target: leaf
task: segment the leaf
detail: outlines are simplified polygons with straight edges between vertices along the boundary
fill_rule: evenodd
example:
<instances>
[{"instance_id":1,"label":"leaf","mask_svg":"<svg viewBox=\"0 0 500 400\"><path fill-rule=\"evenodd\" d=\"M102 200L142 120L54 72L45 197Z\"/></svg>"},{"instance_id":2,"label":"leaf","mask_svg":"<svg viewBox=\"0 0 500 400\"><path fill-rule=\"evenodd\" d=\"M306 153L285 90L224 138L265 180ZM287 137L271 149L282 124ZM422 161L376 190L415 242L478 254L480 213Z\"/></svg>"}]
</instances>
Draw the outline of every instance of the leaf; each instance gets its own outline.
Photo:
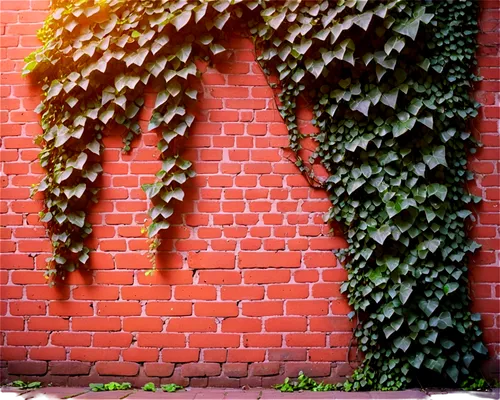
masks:
<instances>
[{"instance_id":1,"label":"leaf","mask_svg":"<svg viewBox=\"0 0 500 400\"><path fill-rule=\"evenodd\" d=\"M368 115L369 108L371 103L370 100L364 99L359 99L350 103L350 109L354 111L358 111L367 117Z\"/></svg>"},{"instance_id":2,"label":"leaf","mask_svg":"<svg viewBox=\"0 0 500 400\"><path fill-rule=\"evenodd\" d=\"M402 283L399 292L399 298L402 304L405 304L408 300L410 296L413 291L413 288L411 284L406 283Z\"/></svg>"},{"instance_id":3,"label":"leaf","mask_svg":"<svg viewBox=\"0 0 500 400\"><path fill-rule=\"evenodd\" d=\"M410 346L411 344L411 339L405 336L403 337L399 337L395 339L394 338L393 344L394 344L396 348L400 349L404 352L406 352Z\"/></svg>"},{"instance_id":4,"label":"leaf","mask_svg":"<svg viewBox=\"0 0 500 400\"><path fill-rule=\"evenodd\" d=\"M150 184L143 184L142 187L143 191L144 191L149 199L151 199L157 195L163 187L163 183L161 182L156 182L158 183Z\"/></svg>"},{"instance_id":5,"label":"leaf","mask_svg":"<svg viewBox=\"0 0 500 400\"><path fill-rule=\"evenodd\" d=\"M165 193L161 196L163 200L167 203L169 203L172 198L174 198L178 200L178 201L182 201L184 198L184 191L180 188L178 187L173 190Z\"/></svg>"},{"instance_id":6,"label":"leaf","mask_svg":"<svg viewBox=\"0 0 500 400\"><path fill-rule=\"evenodd\" d=\"M361 28L366 31L367 30L369 26L373 16L373 12L366 12L356 16L353 21L353 22Z\"/></svg>"},{"instance_id":7,"label":"leaf","mask_svg":"<svg viewBox=\"0 0 500 400\"><path fill-rule=\"evenodd\" d=\"M181 92L182 88L181 84L176 80L173 80L169 82L166 88L166 89L170 95L174 97L178 95Z\"/></svg>"},{"instance_id":8,"label":"leaf","mask_svg":"<svg viewBox=\"0 0 500 400\"><path fill-rule=\"evenodd\" d=\"M139 77L135 76L128 76L124 74L121 74L116 77L114 82L116 90L119 92L124 88L127 87L131 89L135 89L135 87L139 81L140 79Z\"/></svg>"},{"instance_id":9,"label":"leaf","mask_svg":"<svg viewBox=\"0 0 500 400\"><path fill-rule=\"evenodd\" d=\"M387 55L389 55L395 49L398 53L401 52L405 45L405 41L404 38L399 37L395 35L388 40L384 46L384 50Z\"/></svg>"},{"instance_id":10,"label":"leaf","mask_svg":"<svg viewBox=\"0 0 500 400\"><path fill-rule=\"evenodd\" d=\"M366 181L364 178L359 178L357 179L348 183L347 192L349 194L351 194L363 185Z\"/></svg>"},{"instance_id":11,"label":"leaf","mask_svg":"<svg viewBox=\"0 0 500 400\"><path fill-rule=\"evenodd\" d=\"M169 41L169 37L165 34L158 36L153 42L151 46L151 51L153 55L154 55L164 48Z\"/></svg>"},{"instance_id":12,"label":"leaf","mask_svg":"<svg viewBox=\"0 0 500 400\"><path fill-rule=\"evenodd\" d=\"M442 312L439 316L435 317L432 317L429 322L429 326L434 327L441 329L451 328L453 325L450 312Z\"/></svg>"},{"instance_id":13,"label":"leaf","mask_svg":"<svg viewBox=\"0 0 500 400\"><path fill-rule=\"evenodd\" d=\"M213 24L217 29L222 30L222 29L230 17L230 14L227 12L223 12L225 13L220 14L213 20Z\"/></svg>"},{"instance_id":14,"label":"leaf","mask_svg":"<svg viewBox=\"0 0 500 400\"><path fill-rule=\"evenodd\" d=\"M421 300L419 303L419 308L429 317L431 316L434 311L438 308L439 304L439 302L435 300Z\"/></svg>"},{"instance_id":15,"label":"leaf","mask_svg":"<svg viewBox=\"0 0 500 400\"><path fill-rule=\"evenodd\" d=\"M434 196L438 197L443 202L446 198L448 190L446 186L439 184L435 183L430 185L427 188L427 192L428 196Z\"/></svg>"},{"instance_id":16,"label":"leaf","mask_svg":"<svg viewBox=\"0 0 500 400\"><path fill-rule=\"evenodd\" d=\"M454 365L452 365L446 369L446 372L451 379L456 383L458 382L459 372L458 368Z\"/></svg>"},{"instance_id":17,"label":"leaf","mask_svg":"<svg viewBox=\"0 0 500 400\"><path fill-rule=\"evenodd\" d=\"M273 18L270 19L266 22L276 31L284 20L286 15L286 9L280 13L276 14Z\"/></svg>"},{"instance_id":18,"label":"leaf","mask_svg":"<svg viewBox=\"0 0 500 400\"><path fill-rule=\"evenodd\" d=\"M160 215L165 219L169 218L173 213L174 212L173 208L169 207L165 204L159 204L154 207L154 208L150 210L150 215L153 220L156 220Z\"/></svg>"},{"instance_id":19,"label":"leaf","mask_svg":"<svg viewBox=\"0 0 500 400\"><path fill-rule=\"evenodd\" d=\"M137 51L130 54L124 58L126 64L128 68L132 65L136 65L140 67L142 67L143 64L149 52L148 48L142 47L137 50Z\"/></svg>"},{"instance_id":20,"label":"leaf","mask_svg":"<svg viewBox=\"0 0 500 400\"><path fill-rule=\"evenodd\" d=\"M381 245L384 243L387 238L391 233L391 229L389 225L385 224L384 223L379 229L369 228L368 229L369 236Z\"/></svg>"},{"instance_id":21,"label":"leaf","mask_svg":"<svg viewBox=\"0 0 500 400\"><path fill-rule=\"evenodd\" d=\"M67 161L67 168L71 167L77 169L82 170L84 165L87 160L88 156L84 151L77 156L72 157L72 158Z\"/></svg>"},{"instance_id":22,"label":"leaf","mask_svg":"<svg viewBox=\"0 0 500 400\"><path fill-rule=\"evenodd\" d=\"M424 362L424 366L431 370L435 371L436 372L441 373L444 366L446 362L446 359L442 358L432 359L427 358Z\"/></svg>"},{"instance_id":23,"label":"leaf","mask_svg":"<svg viewBox=\"0 0 500 400\"><path fill-rule=\"evenodd\" d=\"M399 89L395 88L388 92L382 94L380 101L387 106L393 109L395 108L398 96Z\"/></svg>"},{"instance_id":24,"label":"leaf","mask_svg":"<svg viewBox=\"0 0 500 400\"><path fill-rule=\"evenodd\" d=\"M425 358L423 353L419 352L418 353L409 357L408 362L416 369L420 369L420 367Z\"/></svg>"},{"instance_id":25,"label":"leaf","mask_svg":"<svg viewBox=\"0 0 500 400\"><path fill-rule=\"evenodd\" d=\"M225 51L227 49L221 45L217 43L211 43L209 47L213 55L216 55Z\"/></svg>"},{"instance_id":26,"label":"leaf","mask_svg":"<svg viewBox=\"0 0 500 400\"><path fill-rule=\"evenodd\" d=\"M445 166L446 167L448 166L446 160L446 151L444 146L436 146L431 153L424 154L423 159L423 160L431 170L435 168L436 166L441 165Z\"/></svg>"},{"instance_id":27,"label":"leaf","mask_svg":"<svg viewBox=\"0 0 500 400\"><path fill-rule=\"evenodd\" d=\"M171 226L170 225L169 223L165 221L160 221L162 222L156 222L149 225L147 232L149 238L151 238L155 236L160 230L167 229Z\"/></svg>"},{"instance_id":28,"label":"leaf","mask_svg":"<svg viewBox=\"0 0 500 400\"><path fill-rule=\"evenodd\" d=\"M146 64L146 68L153 76L158 77L160 73L164 71L167 61L166 57L165 56L161 56L153 61L153 62Z\"/></svg>"},{"instance_id":29,"label":"leaf","mask_svg":"<svg viewBox=\"0 0 500 400\"><path fill-rule=\"evenodd\" d=\"M166 90L158 93L156 98L154 108L156 109L163 105L167 101L170 94L168 94L170 93Z\"/></svg>"},{"instance_id":30,"label":"leaf","mask_svg":"<svg viewBox=\"0 0 500 400\"><path fill-rule=\"evenodd\" d=\"M93 141L88 144L87 143L86 149L90 150L93 153L97 155L101 154L100 153L100 146L99 142L95 139Z\"/></svg>"},{"instance_id":31,"label":"leaf","mask_svg":"<svg viewBox=\"0 0 500 400\"><path fill-rule=\"evenodd\" d=\"M63 89L63 85L57 80L53 80L47 93L46 100L49 100L54 97L60 94L61 90Z\"/></svg>"},{"instance_id":32,"label":"leaf","mask_svg":"<svg viewBox=\"0 0 500 400\"><path fill-rule=\"evenodd\" d=\"M65 187L64 192L67 198L70 199L73 197L81 198L84 193L86 189L86 185L85 183L81 183L73 187L66 188Z\"/></svg>"},{"instance_id":33,"label":"leaf","mask_svg":"<svg viewBox=\"0 0 500 400\"><path fill-rule=\"evenodd\" d=\"M82 227L84 226L85 220L85 213L82 211L75 211L77 212L73 212L67 215L68 220L74 225L75 225L81 228Z\"/></svg>"},{"instance_id":34,"label":"leaf","mask_svg":"<svg viewBox=\"0 0 500 400\"><path fill-rule=\"evenodd\" d=\"M480 354L487 355L488 353L488 351L484 344L481 342L477 342L473 344L472 347L474 350L475 351Z\"/></svg>"},{"instance_id":35,"label":"leaf","mask_svg":"<svg viewBox=\"0 0 500 400\"><path fill-rule=\"evenodd\" d=\"M178 158L176 162L176 165L181 169L184 171L185 171L188 169L192 166L192 162L189 161L181 158Z\"/></svg>"},{"instance_id":36,"label":"leaf","mask_svg":"<svg viewBox=\"0 0 500 400\"><path fill-rule=\"evenodd\" d=\"M185 26L186 26L189 21L191 17L191 12L190 10L186 10L181 13L172 19L171 22L175 27L177 31L179 31Z\"/></svg>"},{"instance_id":37,"label":"leaf","mask_svg":"<svg viewBox=\"0 0 500 400\"><path fill-rule=\"evenodd\" d=\"M294 72L294 73L292 76L292 80L296 82L297 83L299 83L304 76L305 75L305 71L303 69L299 68Z\"/></svg>"},{"instance_id":38,"label":"leaf","mask_svg":"<svg viewBox=\"0 0 500 400\"><path fill-rule=\"evenodd\" d=\"M414 41L418 32L420 20L418 19L411 19L401 23L395 24L392 28L393 31L409 37Z\"/></svg>"}]
</instances>

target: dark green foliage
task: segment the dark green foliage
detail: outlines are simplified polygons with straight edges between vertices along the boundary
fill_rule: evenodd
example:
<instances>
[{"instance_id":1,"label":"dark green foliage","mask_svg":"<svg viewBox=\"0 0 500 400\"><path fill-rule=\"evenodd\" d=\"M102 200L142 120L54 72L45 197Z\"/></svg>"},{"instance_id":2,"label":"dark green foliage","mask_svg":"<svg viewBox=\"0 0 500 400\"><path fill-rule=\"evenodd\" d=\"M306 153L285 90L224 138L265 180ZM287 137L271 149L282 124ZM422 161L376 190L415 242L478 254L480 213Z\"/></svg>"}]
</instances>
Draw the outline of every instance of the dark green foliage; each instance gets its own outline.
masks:
<instances>
[{"instance_id":1,"label":"dark green foliage","mask_svg":"<svg viewBox=\"0 0 500 400\"><path fill-rule=\"evenodd\" d=\"M432 375L457 383L477 370L477 361L487 354L478 325L479 316L470 314L466 257L479 246L466 237L467 219L472 220L470 204L481 200L467 193L465 185L473 176L466 168L467 154L476 146L466 126L479 107L470 98L474 62L477 4L471 0L437 1L383 1L345 0L304 2L219 0L214 2L194 1L111 0L105 3L88 0L77 3L57 2L41 34L45 46L27 59L26 69L43 87L45 97L41 106L43 134L38 140L43 147L39 160L48 173L37 189L46 195L42 221L47 222L54 250L49 262L49 277L87 264L89 250L83 242L92 230L85 213L89 201L98 201L92 184L101 173L102 130L112 122L125 126L124 151L129 151L132 138L138 133L137 115L144 102L141 96L147 84L158 92L149 128L159 131L162 168L156 175L156 182L142 186L152 203L148 230L152 251L158 247L157 234L168 227L174 203L184 200L183 184L194 174L190 163L180 157L178 148L194 120L187 107L198 97L190 82L198 75L194 57L211 58L222 51L223 28L233 23L248 23L265 73L279 77L280 111L288 128L292 150L298 154L296 164L307 177L327 188L333 206L325 221L340 221L349 246L338 253L348 272L348 281L341 287L355 311L357 348L365 355L362 364L344 390L395 390ZM304 136L295 117L300 96L312 101L318 149L307 161L298 156ZM313 175L311 164L319 162L331 173L325 183ZM304 377L300 384L314 385Z\"/></svg>"},{"instance_id":2,"label":"dark green foliage","mask_svg":"<svg viewBox=\"0 0 500 400\"><path fill-rule=\"evenodd\" d=\"M104 391L127 390L132 388L131 384L127 382L120 383L116 382L110 382L105 384L97 383L93 383L89 384L89 387L93 392Z\"/></svg>"},{"instance_id":3,"label":"dark green foliage","mask_svg":"<svg viewBox=\"0 0 500 400\"><path fill-rule=\"evenodd\" d=\"M12 382L12 386L15 387L22 389L36 389L41 388L42 385L41 382L33 382L27 383L21 380L17 380Z\"/></svg>"}]
</instances>

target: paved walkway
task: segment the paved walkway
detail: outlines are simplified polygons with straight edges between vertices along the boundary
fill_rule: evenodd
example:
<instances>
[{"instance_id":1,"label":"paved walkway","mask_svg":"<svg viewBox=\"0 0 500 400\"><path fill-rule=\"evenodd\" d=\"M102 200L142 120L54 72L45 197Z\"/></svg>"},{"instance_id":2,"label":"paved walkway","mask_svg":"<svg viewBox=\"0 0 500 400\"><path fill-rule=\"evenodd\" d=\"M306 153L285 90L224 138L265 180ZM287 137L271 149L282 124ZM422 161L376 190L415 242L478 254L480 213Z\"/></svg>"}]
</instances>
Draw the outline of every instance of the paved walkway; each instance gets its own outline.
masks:
<instances>
[{"instance_id":1,"label":"paved walkway","mask_svg":"<svg viewBox=\"0 0 500 400\"><path fill-rule=\"evenodd\" d=\"M491 392L466 392L458 391L442 392L432 391L426 392L415 390L410 390L398 392L361 392L355 393L333 392L309 392L283 393L270 389L255 389L247 390L225 389L189 389L173 393L158 392L154 393L135 390L104 392L93 392L86 388L51 387L28 391L18 390L3 386L0 390L0 400L21 399L75 399L79 400L102 399L116 400L120 399L135 400L141 399L204 400L260 400L333 399L350 399L354 400L369 399L393 399L416 400L424 399L429 400L473 400L500 399L500 389L495 389Z\"/></svg>"}]
</instances>

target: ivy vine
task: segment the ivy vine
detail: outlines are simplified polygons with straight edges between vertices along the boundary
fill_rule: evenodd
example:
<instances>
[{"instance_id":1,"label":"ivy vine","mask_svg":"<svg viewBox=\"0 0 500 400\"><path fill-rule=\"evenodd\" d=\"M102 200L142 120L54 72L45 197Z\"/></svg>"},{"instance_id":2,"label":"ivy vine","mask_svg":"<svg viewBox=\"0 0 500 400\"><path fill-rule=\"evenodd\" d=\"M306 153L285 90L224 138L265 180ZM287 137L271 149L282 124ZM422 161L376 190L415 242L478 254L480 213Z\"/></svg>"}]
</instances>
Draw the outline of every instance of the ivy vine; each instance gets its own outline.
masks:
<instances>
[{"instance_id":1,"label":"ivy vine","mask_svg":"<svg viewBox=\"0 0 500 400\"><path fill-rule=\"evenodd\" d=\"M323 184L328 191L333 205L325 220L342 222L349 247L339 252L349 275L342 287L357 317L356 342L365 359L350 379L352 389L401 389L432 375L458 382L477 371L477 363L487 352L478 326L479 316L470 313L467 273L467 255L479 246L466 237L467 219L472 217L468 204L481 200L467 193L464 183L474 177L466 168L467 151L473 152L476 144L467 129L467 122L477 114L477 104L470 99L474 62L477 6L474 0L432 1L370 0L290 1L82 0L76 3L53 0L52 11L39 35L44 45L26 59L25 71L43 86L44 96L41 106L43 134L36 140L42 147L39 160L48 173L34 190L45 194L41 221L46 222L54 253L48 260L47 275L52 278L85 265L90 254L84 240L93 231L85 212L90 201L97 201L97 189L92 185L101 173L102 131L112 123L125 127L123 151L129 151L132 139L140 133L137 115L144 103L142 95L147 84L158 91L148 130L158 130L162 165L154 183L142 186L152 204L147 232L154 250L158 245L158 232L168 228L174 202L184 200L183 184L194 174L191 163L180 156L178 142L186 136L195 118L188 106L198 98L191 79L199 76L194 58L208 59L226 50L222 46L225 26L247 23L266 74L279 76L279 108L289 131L291 147L297 154L297 165L305 175L315 179L311 165L320 162L331 174ZM309 160L300 158L301 142L305 137L295 119L299 96L312 99L318 148Z\"/></svg>"}]
</instances>

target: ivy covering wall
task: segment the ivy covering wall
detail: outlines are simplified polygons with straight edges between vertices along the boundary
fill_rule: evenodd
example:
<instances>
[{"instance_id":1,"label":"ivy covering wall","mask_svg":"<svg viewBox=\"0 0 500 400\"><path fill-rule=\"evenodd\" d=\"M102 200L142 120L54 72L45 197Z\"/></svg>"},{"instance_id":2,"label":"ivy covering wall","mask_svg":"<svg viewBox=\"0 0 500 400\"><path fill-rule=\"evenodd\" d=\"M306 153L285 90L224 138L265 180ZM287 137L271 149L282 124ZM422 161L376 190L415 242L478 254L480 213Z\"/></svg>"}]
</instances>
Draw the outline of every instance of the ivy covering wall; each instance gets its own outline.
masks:
<instances>
[{"instance_id":1,"label":"ivy covering wall","mask_svg":"<svg viewBox=\"0 0 500 400\"><path fill-rule=\"evenodd\" d=\"M467 129L468 120L477 114L477 106L470 97L474 63L477 4L471 0L435 1L371 1L365 0L297 1L211 1L83 0L76 2L53 0L53 10L39 36L44 45L26 60L25 72L43 86L44 96L41 107L43 134L36 139L42 148L39 159L48 174L34 190L43 193L45 200L41 220L47 224L54 254L48 259L47 274L49 280L85 266L90 254L84 240L93 232L85 211L90 201L98 202L98 190L93 184L101 173L102 131L115 124L124 126L123 151L129 151L132 139L140 133L137 115L144 103L143 94L146 84L158 91L149 129L158 131L162 165L154 183L142 186L152 203L147 231L153 251L158 245L159 232L168 228L174 202L184 201L183 184L194 175L191 163L181 157L178 141L187 136L195 117L187 111L199 94L190 84L199 74L194 61L198 56L207 60L223 51L224 32L246 23L255 42L259 61L268 75L279 77L279 109L288 127L292 150L297 153L297 165L305 175L315 179L311 165L319 162L332 174L324 183L333 205L325 220L341 222L349 245L340 255L350 276L341 289L346 293L358 323L354 338L365 359L348 384L354 389L400 389L432 375L457 383L477 371L477 361L487 353L477 324L479 317L470 313L466 256L479 246L467 238L466 225L471 216L468 204L480 201L466 192L465 183L473 177L466 169L467 152L473 152L475 144ZM299 96L312 100L318 147L310 160L300 159L302 135L295 116Z\"/></svg>"}]
</instances>

